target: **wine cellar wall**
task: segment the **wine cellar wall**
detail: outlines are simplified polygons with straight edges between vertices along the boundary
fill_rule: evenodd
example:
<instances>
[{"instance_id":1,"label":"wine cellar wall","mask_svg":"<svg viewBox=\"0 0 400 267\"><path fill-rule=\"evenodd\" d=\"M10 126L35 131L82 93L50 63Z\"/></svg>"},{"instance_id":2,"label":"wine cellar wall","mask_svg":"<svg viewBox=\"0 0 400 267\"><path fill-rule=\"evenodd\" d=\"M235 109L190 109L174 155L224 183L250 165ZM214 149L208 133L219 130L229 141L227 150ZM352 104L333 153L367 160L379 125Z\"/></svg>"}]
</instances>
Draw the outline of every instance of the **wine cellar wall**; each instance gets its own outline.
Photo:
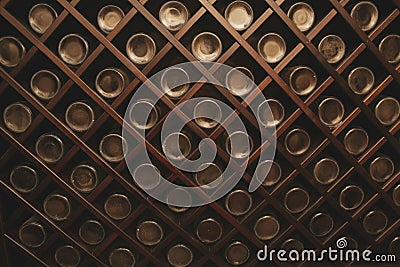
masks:
<instances>
[{"instance_id":1,"label":"wine cellar wall","mask_svg":"<svg viewBox=\"0 0 400 267\"><path fill-rule=\"evenodd\" d=\"M400 265L400 93L400 0L326 0L322 1L266 0L229 1L225 0L170 1L142 0L32 0L0 0L0 201L0 266L246 266L285 265L276 255L266 263L257 258L257 252L267 245L269 250L297 250L312 249L318 252L329 248L370 250L377 254L394 255ZM238 184L222 198L208 205L187 208L164 204L150 197L142 188L152 189L158 186L160 174L171 182L186 186L204 186L219 178L231 159L239 159L244 155L249 157L248 165ZM199 97L209 97L215 100L199 102L193 109L196 119L187 124L181 132L172 133L180 139L178 148L159 142L164 122L173 109L186 101ZM124 159L127 142L121 132L125 124L144 131L147 149L153 164L141 164L132 175ZM169 160L181 161L176 150L189 159L198 159L200 141L205 138L213 139L218 148L216 158L204 171L190 173L173 166ZM170 68L181 63L198 61L215 62L234 68L224 76L225 87L204 82L218 73L218 66L208 69L197 63L200 81L175 87L175 83L189 78L183 68ZM227 104L246 126L247 133L239 131L229 135L222 125L207 117L222 114L220 102ZM143 98L132 106L128 104L135 92L155 74L166 69L159 87L147 87L149 94L163 95L157 103ZM260 152L272 148L259 136L270 129L277 143L274 160L259 162ZM231 149L231 140L249 140L250 148ZM253 177L262 177L262 185L253 193L247 191ZM138 145L127 153L136 161L142 158L143 149ZM258 94L265 98L254 113L249 106ZM345 266L358 263L350 260L331 262L326 258L324 263ZM309 266L310 262L302 259L289 263L298 266ZM150 115L145 121L139 114L147 110ZM176 197L177 192L171 192L167 197Z\"/></svg>"}]
</instances>

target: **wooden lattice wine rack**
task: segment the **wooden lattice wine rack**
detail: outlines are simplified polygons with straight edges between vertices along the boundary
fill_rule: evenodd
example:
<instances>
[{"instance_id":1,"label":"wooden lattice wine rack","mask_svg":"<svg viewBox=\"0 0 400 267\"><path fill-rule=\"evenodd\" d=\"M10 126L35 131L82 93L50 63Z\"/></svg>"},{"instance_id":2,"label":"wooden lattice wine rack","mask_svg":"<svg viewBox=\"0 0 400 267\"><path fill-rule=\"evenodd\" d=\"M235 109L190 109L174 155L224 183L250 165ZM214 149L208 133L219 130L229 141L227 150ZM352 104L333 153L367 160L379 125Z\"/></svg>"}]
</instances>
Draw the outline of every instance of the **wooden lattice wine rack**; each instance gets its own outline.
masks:
<instances>
[{"instance_id":1,"label":"wooden lattice wine rack","mask_svg":"<svg viewBox=\"0 0 400 267\"><path fill-rule=\"evenodd\" d=\"M267 244L269 249L280 249L287 240L298 240L305 247L319 251L336 245L338 238L345 237L355 240L360 250L371 249L375 253L396 254L398 261L391 266L400 265L400 208L394 192L399 185L400 122L398 118L389 125L382 124L375 116L375 107L383 97L393 97L399 101L400 63L389 63L378 48L385 36L400 33L400 0L371 0L379 10L378 22L371 30L362 31L349 13L359 1L347 0L303 0L314 8L315 22L310 30L302 33L287 15L289 9L297 0L246 0L253 9L254 19L245 31L236 31L224 17L225 8L233 1L221 0L181 0L191 13L187 22L179 31L171 32L159 22L159 10L166 1L139 0L46 0L40 1L0 0L0 37L13 36L25 46L26 53L17 66L11 67L0 66L0 112L12 103L24 103L32 112L32 122L24 133L14 133L0 120L0 193L1 266L57 266L55 255L58 248L68 245L76 249L80 257L79 266L109 266L109 254L117 248L128 248L135 257L135 266L171 266L166 256L171 247L181 243L191 250L193 258L189 266L229 266L226 250L238 241L248 248L248 258L242 266L267 266L256 258L257 252ZM278 99L285 107L285 117L276 129L277 142L275 159L282 171L280 180L272 186L262 186L253 193L251 209L242 216L233 216L225 207L225 197L215 203L178 213L150 197L134 183L124 161L117 163L107 162L99 152L100 139L111 132L121 132L126 108L131 97L139 86L158 71L179 63L196 60L191 51L191 42L199 32L214 32L222 41L222 54L216 61L233 67L244 66L253 72L255 82L266 97ZM211 95L230 105L253 131L257 132L257 120L243 101L224 89L198 82L180 99L161 98L160 103L161 116L153 128L148 131L146 139L155 150L160 150L158 138L166 116L178 104L194 97ZM95 89L95 77L101 70L111 66L123 70L129 78L129 83L119 96L111 99L104 98ZM70 67L59 57L58 44L63 36L76 32L88 42L89 53L81 65ZM157 53L147 65L136 65L127 57L125 46L130 36L142 32L154 38ZM318 79L316 87L308 96L297 95L282 77L285 69L300 65L311 66ZM65 122L65 109L78 99L87 102L95 112L95 119L88 131L80 132L72 131ZM61 88L53 98L47 101L37 98L30 88L31 76L42 68L56 73L61 82ZM268 64L257 52L257 42L268 32L277 32L286 41L286 54L280 62ZM54 164L45 163L35 152L35 141L44 133L55 133L64 143L64 156ZM32 6L41 2L49 4L59 15L43 34L38 34L29 26L28 15ZM328 128L318 117L318 105L327 96L334 96L344 104L344 116L338 127ZM97 169L98 183L92 192L84 193L76 190L70 180L72 170L79 164L87 164ZM340 35L346 45L345 56L337 63L330 65L318 49L318 43L328 34ZM27 165L36 171L39 180L36 188L28 193L20 193L10 182L10 174L19 165ZM349 73L358 66L367 66L375 75L374 87L365 95L353 93L348 83ZM43 203L48 195L56 192L66 197L72 206L67 220L57 221L49 217L43 209ZM194 185L192 176L173 167L161 151L152 155L153 164L172 181L189 186ZM122 220L114 220L104 212L104 202L113 193L125 194L131 203L131 213ZM103 6L111 4L120 7L126 15L108 35L100 31L96 15ZM294 128L306 129L311 138L310 148L305 154L297 156L289 153L285 146L285 136ZM20 228L27 220L39 222L46 234L45 242L37 247L25 246L19 235ZM354 127L362 127L369 135L368 145L360 155L349 154L343 143L345 134ZM324 157L335 158L339 167L339 175L332 183L322 184L315 179L313 171L316 163ZM161 241L153 246L147 246L138 240L136 230L142 221L156 221L164 231ZM195 231L200 220L213 217L222 227L222 234L216 242L209 244L201 241ZM78 234L80 226L89 219L99 221L105 230L104 238L98 245L87 245ZM295 186L304 189L309 194L309 203L303 211L292 214L285 206L285 194ZM253 231L256 221L264 215L273 216L280 225L277 234L268 240L261 240ZM357 208L348 211L339 204L340 192L348 185L355 185L362 189L364 196ZM391 158L394 166L390 176L379 182L371 178L370 167L372 160L383 155ZM327 234L319 236L310 232L310 222L317 213L329 214L334 224ZM235 188L247 190L263 145L255 141L246 173ZM195 140L208 136L216 140L224 133L221 126L206 131L193 122L187 125L187 130ZM376 235L365 230L365 219L374 210L386 215L386 223ZM230 159L222 142L217 141L219 162L223 165ZM324 263L338 266L360 263L335 261ZM309 262L300 261L292 264L308 267ZM269 265L285 265L276 258ZM199 151L194 145L190 156L195 156Z\"/></svg>"}]
</instances>

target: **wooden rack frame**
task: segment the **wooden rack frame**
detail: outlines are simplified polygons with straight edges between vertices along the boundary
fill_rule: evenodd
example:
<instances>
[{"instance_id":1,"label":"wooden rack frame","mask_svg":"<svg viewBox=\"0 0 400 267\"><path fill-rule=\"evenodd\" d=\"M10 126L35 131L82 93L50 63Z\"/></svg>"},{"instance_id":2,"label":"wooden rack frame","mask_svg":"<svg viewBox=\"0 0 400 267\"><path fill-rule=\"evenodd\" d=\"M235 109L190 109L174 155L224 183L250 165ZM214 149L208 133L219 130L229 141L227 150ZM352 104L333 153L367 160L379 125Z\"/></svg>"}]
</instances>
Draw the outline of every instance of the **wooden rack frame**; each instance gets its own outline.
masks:
<instances>
[{"instance_id":1,"label":"wooden rack frame","mask_svg":"<svg viewBox=\"0 0 400 267\"><path fill-rule=\"evenodd\" d=\"M329 246L347 229L355 230L357 235L367 242L369 248L377 248L400 227L400 209L394 205L389 192L400 179L400 173L398 169L391 179L381 185L370 179L369 174L363 165L387 143L395 151L394 160L400 155L400 144L395 136L400 128L400 120L388 128L379 123L369 106L392 83L400 84L400 67L389 64L380 53L374 42L399 16L400 0L392 0L395 8L367 35L359 29L345 9L350 0L330 0L325 3L333 8L304 36L280 7L286 0L265 0L266 9L245 32L239 33L227 22L214 5L217 0L198 0L201 6L182 29L174 34L165 29L146 7L151 0L128 0L132 7L124 18L112 32L105 36L77 10L77 5L85 0L57 0L63 10L48 30L39 37L18 20L7 7L11 0L2 0L0 4L0 15L14 28L16 33L33 44L19 65L11 69L0 68L0 97L8 90L14 90L38 112L29 129L20 135L11 134L4 126L0 124L0 135L10 145L0 160L0 166L5 166L17 153L34 163L46 176L31 195L25 199L8 184L8 176L0 177L0 188L7 194L1 199L12 198L22 206L9 216L2 215L6 227L14 223L26 210L42 219L52 232L44 245L33 252L25 248L5 230L5 243L14 246L42 265L50 265L42 257L60 237L67 242L75 245L81 251L84 265L107 266L100 256L118 237L134 248L135 255L139 255L137 266L167 266L163 257L168 246L177 238L188 244L197 252L192 266L204 266L208 262L216 266L227 266L226 261L214 255L221 253L233 238L239 235L243 237L245 243L261 249L264 245L246 226L270 207L284 220L290 224L268 246L273 250L294 233L300 233L314 248L321 249ZM296 106L295 111L277 128L276 135L278 139L301 117L307 118L323 135L323 140L305 157L300 159L289 154L281 143L277 142L277 153L295 168L271 191L261 187L255 193L263 200L242 218L235 218L216 202L207 207L193 208L177 219L165 213L157 202L149 198L132 183L130 178L120 174L126 168L125 161L115 166L108 163L87 143L107 120L112 120L121 127L124 118L116 111L169 52L175 49L188 61L195 61L194 56L180 41L205 14L210 14L230 35L235 42L226 49L217 62L224 63L241 47L267 74L258 87L264 92L274 82ZM112 42L124 28L138 14L142 15L154 29L167 40L167 44L158 50L153 60L142 69L137 68ZM72 70L46 45L46 41L57 31L68 16L72 16L100 43L77 70ZM80 77L103 51L108 51L136 76L120 96L107 103ZM45 103L38 100L15 79L38 53L45 54L68 78L57 95L51 100ZM300 40L277 66L268 65L247 40L274 14L278 15L283 24ZM52 112L72 86L78 86L87 96L103 109L90 130L81 135L76 134ZM278 74L302 51L308 51L329 75L309 97L302 99L292 91ZM330 22L338 17L342 18L361 41L339 65L329 65L312 42ZM24 144L46 119L74 145L56 165L48 166L27 148ZM365 50L371 53L388 75L364 98L353 93L341 75ZM94 190L86 196L77 193L60 173L75 155L81 150L108 174ZM355 105L339 127L332 131L321 123L311 106L335 82L343 96L349 98ZM92 203L114 180L124 187L139 203L127 219L117 223L109 218ZM66 222L55 223L46 217L33 203L53 181L80 205ZM370 130L379 133L379 139L357 158L348 153L338 137L361 113L372 126ZM327 146L332 146L350 166L331 186L323 186L317 183L308 168ZM151 249L146 248L126 231L144 212L151 212L173 230L158 245ZM107 227L111 232L101 244L91 250L64 231L86 210ZM319 197L298 218L287 211L279 200L279 196L293 180L301 175ZM232 227L216 244L209 247L201 243L187 230L201 214L205 213L210 208ZM356 172L373 191L373 196L352 214L340 208L334 194ZM314 237L304 225L308 218L326 204L345 221L324 240ZM383 202L394 219L381 235L375 236L367 234L359 220L361 216L378 202ZM164 122L164 116L146 136L148 151L172 173L170 180L178 179L188 185L194 185L193 181L169 163L165 157L151 142L159 132ZM240 102L226 90L217 87L218 92L235 108L237 113L246 116L249 124L257 127L257 120L248 110L245 102ZM161 101L170 109L194 96L205 83L199 81L176 103L163 96ZM214 139L224 131L221 125L209 135L193 122L187 126L201 138L209 137ZM268 147L268 142L254 149L249 165L255 161L262 150ZM199 65L199 70L206 78L213 79L214 68L209 71ZM225 162L229 161L229 155L220 148L217 155ZM258 262L253 254L245 266L257 266ZM247 172L243 178L248 183L252 177ZM134 149L129 156L136 156L140 149ZM129 132L138 139L137 133L132 127ZM151 90L158 95L162 93L154 86ZM252 101L257 93L253 93L247 98ZM196 150L191 155L196 155L200 152Z\"/></svg>"}]
</instances>

